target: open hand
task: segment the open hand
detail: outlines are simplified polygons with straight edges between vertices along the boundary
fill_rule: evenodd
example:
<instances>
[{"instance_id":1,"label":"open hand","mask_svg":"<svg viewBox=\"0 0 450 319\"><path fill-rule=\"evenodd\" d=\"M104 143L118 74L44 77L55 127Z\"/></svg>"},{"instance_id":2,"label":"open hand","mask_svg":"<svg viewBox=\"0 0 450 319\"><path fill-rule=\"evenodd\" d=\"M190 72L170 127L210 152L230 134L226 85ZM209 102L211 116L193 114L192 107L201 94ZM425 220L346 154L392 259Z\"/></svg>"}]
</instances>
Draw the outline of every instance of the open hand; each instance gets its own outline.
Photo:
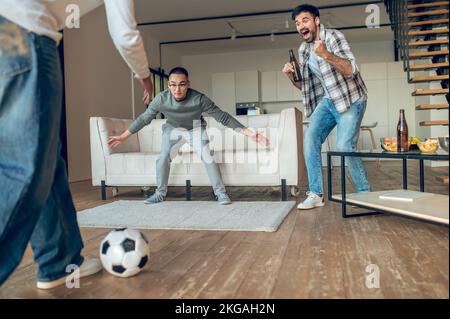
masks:
<instances>
[{"instance_id":1,"label":"open hand","mask_svg":"<svg viewBox=\"0 0 450 319\"><path fill-rule=\"evenodd\" d=\"M123 142L123 138L122 140L121 136L111 136L108 140L108 145L110 148L114 148L121 144Z\"/></svg>"},{"instance_id":2,"label":"open hand","mask_svg":"<svg viewBox=\"0 0 450 319\"><path fill-rule=\"evenodd\" d=\"M151 96L147 90L145 90L144 93L142 100L145 105L151 104L150 103L152 99Z\"/></svg>"},{"instance_id":3,"label":"open hand","mask_svg":"<svg viewBox=\"0 0 450 319\"><path fill-rule=\"evenodd\" d=\"M259 133L255 132L251 137L251 139L260 144L264 146L268 147L270 143L268 139L263 135Z\"/></svg>"}]
</instances>

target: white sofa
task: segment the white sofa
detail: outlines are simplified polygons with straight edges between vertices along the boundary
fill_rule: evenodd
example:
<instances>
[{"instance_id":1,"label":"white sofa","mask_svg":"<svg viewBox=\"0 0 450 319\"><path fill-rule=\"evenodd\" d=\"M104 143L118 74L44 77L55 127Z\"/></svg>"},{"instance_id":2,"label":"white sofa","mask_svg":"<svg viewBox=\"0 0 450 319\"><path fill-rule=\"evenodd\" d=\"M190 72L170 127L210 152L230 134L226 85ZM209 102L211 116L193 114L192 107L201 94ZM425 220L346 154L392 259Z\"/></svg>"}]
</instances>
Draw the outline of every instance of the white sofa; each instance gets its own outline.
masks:
<instances>
[{"instance_id":1,"label":"white sofa","mask_svg":"<svg viewBox=\"0 0 450 319\"><path fill-rule=\"evenodd\" d=\"M209 117L204 117L208 124L207 130L210 140L210 148L220 168L225 186L281 186L282 200L286 200L288 186L291 190L291 194L296 195L301 181L306 178L303 154L302 113L293 107L278 114L271 114L244 116L235 116L241 123L250 128L259 130L270 138L270 146L266 148L222 125ZM90 137L92 182L93 186L101 186L102 199L106 199L106 187L113 187L113 194L117 193L117 186L156 186L156 161L160 151L163 119L152 120L152 122L115 149L110 149L107 144L107 140L111 136L120 134L130 126L132 120L101 117L90 117ZM209 186L210 184L205 168L195 153L193 153L189 145L185 144L180 150L178 155L172 162L168 186L186 186L187 199L190 200L190 186Z\"/></svg>"}]
</instances>

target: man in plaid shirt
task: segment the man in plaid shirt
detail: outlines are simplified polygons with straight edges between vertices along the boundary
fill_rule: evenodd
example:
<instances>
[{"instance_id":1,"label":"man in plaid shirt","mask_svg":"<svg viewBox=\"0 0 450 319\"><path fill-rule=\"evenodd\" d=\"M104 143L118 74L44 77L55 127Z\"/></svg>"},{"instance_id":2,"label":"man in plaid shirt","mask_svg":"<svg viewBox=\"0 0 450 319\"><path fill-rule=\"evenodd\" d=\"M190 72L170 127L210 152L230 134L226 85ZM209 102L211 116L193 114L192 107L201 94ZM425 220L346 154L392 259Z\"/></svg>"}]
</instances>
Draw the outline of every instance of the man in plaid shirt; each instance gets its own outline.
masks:
<instances>
[{"instance_id":1,"label":"man in plaid shirt","mask_svg":"<svg viewBox=\"0 0 450 319\"><path fill-rule=\"evenodd\" d=\"M298 209L310 209L324 205L321 151L323 143L334 127L337 126L337 133L336 148L340 151L356 151L356 143L358 138L360 125L364 114L367 102L367 90L359 72L354 56L344 36L339 30L327 29L320 23L320 12L315 6L304 4L293 9L292 18L295 22L297 30L304 40L299 49L300 81L294 83L294 66L290 63L285 64L283 71L301 92L306 116L310 118L310 123L304 138L304 152L309 182L309 191L305 200L298 205ZM357 192L370 191L370 186L362 160L351 156L348 161L350 173L355 184Z\"/></svg>"}]
</instances>

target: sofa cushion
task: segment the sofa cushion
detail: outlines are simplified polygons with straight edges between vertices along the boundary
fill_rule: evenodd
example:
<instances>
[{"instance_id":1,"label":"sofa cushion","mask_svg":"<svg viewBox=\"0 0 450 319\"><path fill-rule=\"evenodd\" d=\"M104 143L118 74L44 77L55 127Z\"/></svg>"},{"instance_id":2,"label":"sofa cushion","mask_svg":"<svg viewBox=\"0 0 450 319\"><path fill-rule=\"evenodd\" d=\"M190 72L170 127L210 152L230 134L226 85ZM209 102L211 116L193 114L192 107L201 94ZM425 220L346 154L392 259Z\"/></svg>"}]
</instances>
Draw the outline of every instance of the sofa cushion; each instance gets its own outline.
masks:
<instances>
[{"instance_id":1,"label":"sofa cushion","mask_svg":"<svg viewBox=\"0 0 450 319\"><path fill-rule=\"evenodd\" d=\"M137 174L154 175L156 174L156 164L159 154L160 153L152 153L134 152L132 153L112 154L106 157L106 166L109 175L133 175ZM182 162L182 157L177 156L171 165L171 174L185 174L186 172L185 166Z\"/></svg>"},{"instance_id":2,"label":"sofa cushion","mask_svg":"<svg viewBox=\"0 0 450 319\"><path fill-rule=\"evenodd\" d=\"M166 119L155 119L148 125L144 127L137 133L139 140L140 150L143 152L153 152L160 153L161 149L162 125L166 122Z\"/></svg>"}]
</instances>

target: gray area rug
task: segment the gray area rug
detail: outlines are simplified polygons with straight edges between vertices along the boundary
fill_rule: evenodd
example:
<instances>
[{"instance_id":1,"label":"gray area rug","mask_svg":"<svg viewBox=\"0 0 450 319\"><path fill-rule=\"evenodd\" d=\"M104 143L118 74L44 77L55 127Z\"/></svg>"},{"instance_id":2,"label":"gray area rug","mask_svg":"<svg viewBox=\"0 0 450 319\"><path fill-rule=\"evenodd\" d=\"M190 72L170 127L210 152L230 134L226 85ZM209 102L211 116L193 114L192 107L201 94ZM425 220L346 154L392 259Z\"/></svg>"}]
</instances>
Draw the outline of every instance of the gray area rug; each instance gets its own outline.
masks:
<instances>
[{"instance_id":1,"label":"gray area rug","mask_svg":"<svg viewBox=\"0 0 450 319\"><path fill-rule=\"evenodd\" d=\"M167 229L200 230L243 231L260 231L275 232L284 219L295 205L295 201L277 202L260 201L252 202L234 202L230 205L221 205L214 201L168 201L161 203L148 205L140 201L121 200L111 203L81 211L77 214L80 227L116 228L125 227L145 229Z\"/></svg>"}]
</instances>

